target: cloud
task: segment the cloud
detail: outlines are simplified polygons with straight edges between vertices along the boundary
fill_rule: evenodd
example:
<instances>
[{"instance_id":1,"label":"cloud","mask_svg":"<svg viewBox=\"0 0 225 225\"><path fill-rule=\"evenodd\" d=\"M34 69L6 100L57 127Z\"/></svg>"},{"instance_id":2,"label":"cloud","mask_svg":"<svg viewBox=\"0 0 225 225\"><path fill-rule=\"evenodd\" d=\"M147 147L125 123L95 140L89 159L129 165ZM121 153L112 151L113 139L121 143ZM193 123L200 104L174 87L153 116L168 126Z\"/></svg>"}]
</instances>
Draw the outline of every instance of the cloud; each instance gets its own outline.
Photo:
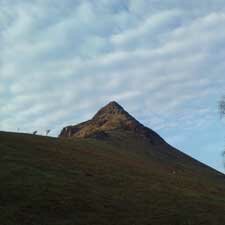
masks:
<instances>
[{"instance_id":1,"label":"cloud","mask_svg":"<svg viewBox=\"0 0 225 225\"><path fill-rule=\"evenodd\" d=\"M38 0L31 3L27 1L18 1L12 6L10 1L1 1L0 17L1 47L0 90L1 102L0 119L0 130L16 130L19 126L23 131L42 130L53 127L55 136L61 127L68 124L80 122L86 119L100 107L109 101L115 99L120 102L144 123L152 126L157 130L178 126L181 122L184 127L190 127L200 116L194 109L201 103L203 108L209 109L213 101L222 93L224 81L224 37L225 15L222 10L224 6L221 1L217 4L205 6L204 1L179 3L175 1L167 1L158 4L154 1L124 1L124 5L119 1L76 1L65 1L61 3L57 1L44 1ZM194 118L188 120L182 116L191 106ZM204 114L209 115L213 114L211 109ZM178 112L180 113L179 121L175 118ZM198 6L203 5L202 10Z\"/></svg>"},{"instance_id":2,"label":"cloud","mask_svg":"<svg viewBox=\"0 0 225 225\"><path fill-rule=\"evenodd\" d=\"M154 14L143 21L139 21L139 22L136 26L121 33L113 35L111 39L112 39L113 44L118 45L120 46L118 47L123 47L129 45L131 46L129 47L134 47L139 46L142 41L146 45L150 39L152 42L155 38L156 39L162 29L166 32L175 24L175 20L180 19L179 16L181 16L181 12L178 10L168 10L160 12Z\"/></svg>"}]
</instances>

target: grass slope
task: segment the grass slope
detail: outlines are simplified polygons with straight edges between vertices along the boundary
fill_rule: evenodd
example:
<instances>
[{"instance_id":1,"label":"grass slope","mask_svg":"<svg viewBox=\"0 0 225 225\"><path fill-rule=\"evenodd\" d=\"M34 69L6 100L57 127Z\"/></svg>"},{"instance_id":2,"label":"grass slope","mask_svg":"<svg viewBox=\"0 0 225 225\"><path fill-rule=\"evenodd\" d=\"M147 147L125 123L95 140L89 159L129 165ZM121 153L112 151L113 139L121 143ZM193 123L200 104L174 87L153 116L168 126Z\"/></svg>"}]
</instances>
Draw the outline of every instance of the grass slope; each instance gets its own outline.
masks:
<instances>
[{"instance_id":1,"label":"grass slope","mask_svg":"<svg viewBox=\"0 0 225 225\"><path fill-rule=\"evenodd\" d=\"M61 139L29 135L0 132L0 225L7 225L143 225L220 225L225 224L225 176L198 162L167 145L153 146L146 140L140 139L130 133L118 132L111 133L111 137L105 140L85 139Z\"/></svg>"}]
</instances>

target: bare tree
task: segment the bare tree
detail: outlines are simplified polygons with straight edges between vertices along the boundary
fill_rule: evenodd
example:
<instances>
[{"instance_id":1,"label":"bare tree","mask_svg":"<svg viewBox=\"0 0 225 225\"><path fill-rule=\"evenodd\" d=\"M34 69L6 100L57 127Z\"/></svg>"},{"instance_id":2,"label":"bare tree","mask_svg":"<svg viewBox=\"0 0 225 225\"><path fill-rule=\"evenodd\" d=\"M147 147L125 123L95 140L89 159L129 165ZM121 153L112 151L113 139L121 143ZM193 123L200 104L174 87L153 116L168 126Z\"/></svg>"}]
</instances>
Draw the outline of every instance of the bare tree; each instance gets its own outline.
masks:
<instances>
[{"instance_id":1,"label":"bare tree","mask_svg":"<svg viewBox=\"0 0 225 225\"><path fill-rule=\"evenodd\" d=\"M223 96L219 102L219 111L221 119L225 117L225 96ZM224 167L225 165L225 150L223 153L224 163Z\"/></svg>"},{"instance_id":2,"label":"bare tree","mask_svg":"<svg viewBox=\"0 0 225 225\"><path fill-rule=\"evenodd\" d=\"M223 96L219 102L219 111L221 118L225 117L225 96Z\"/></svg>"},{"instance_id":3,"label":"bare tree","mask_svg":"<svg viewBox=\"0 0 225 225\"><path fill-rule=\"evenodd\" d=\"M52 131L49 129L47 130L46 131L46 136L48 136L48 134Z\"/></svg>"}]
</instances>

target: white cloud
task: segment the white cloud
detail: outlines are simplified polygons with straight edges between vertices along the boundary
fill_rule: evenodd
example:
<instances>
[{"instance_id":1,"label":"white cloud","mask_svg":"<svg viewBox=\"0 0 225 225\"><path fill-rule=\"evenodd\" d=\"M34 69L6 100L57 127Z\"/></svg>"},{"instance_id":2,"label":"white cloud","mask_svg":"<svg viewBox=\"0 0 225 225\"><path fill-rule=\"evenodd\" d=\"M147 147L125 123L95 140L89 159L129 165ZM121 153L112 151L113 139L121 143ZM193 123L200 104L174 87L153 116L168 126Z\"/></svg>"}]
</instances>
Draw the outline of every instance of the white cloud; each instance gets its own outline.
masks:
<instances>
[{"instance_id":1,"label":"white cloud","mask_svg":"<svg viewBox=\"0 0 225 225\"><path fill-rule=\"evenodd\" d=\"M143 21L141 21L134 27L133 28L121 33L113 35L111 39L112 39L113 44L118 45L121 47L128 46L126 45L131 45L131 43L138 40L140 43L140 39L144 38L148 38L150 41L153 37L154 38L154 40L163 28L165 33L170 27L170 23L177 19L181 19L178 17L182 15L180 11L178 10L172 10L168 11L166 10L152 15L148 18ZM146 39L145 42L147 41ZM149 43L144 43L147 44Z\"/></svg>"},{"instance_id":2,"label":"white cloud","mask_svg":"<svg viewBox=\"0 0 225 225\"><path fill-rule=\"evenodd\" d=\"M70 123L80 122L91 114L108 101L115 99L120 102L139 118L144 118L143 122L147 124L153 120L153 129L178 126L182 120L184 126L191 126L182 116L179 123L174 118L177 112L183 113L190 107L195 108L201 101L204 107L209 107L212 99L220 95L225 79L223 75L225 69L224 60L225 15L220 9L225 7L204 6L201 11L197 6L203 5L202 1L181 4L175 1L167 1L156 4L156 1L128 1L122 6L119 1L77 1L66 1L62 4L57 1L40 1L31 2L25 0L22 4L19 0L12 6L10 1L1 2L0 17L1 44L0 93L1 99L0 122L0 129L15 130L19 127L23 130L44 129L50 127L57 127L54 134L58 132L58 128ZM192 122L199 118L198 114L193 111L194 115ZM160 118L167 114L165 120ZM213 113L207 111L207 116ZM139 110L144 108L144 113ZM219 1L218 6L223 2Z\"/></svg>"}]
</instances>

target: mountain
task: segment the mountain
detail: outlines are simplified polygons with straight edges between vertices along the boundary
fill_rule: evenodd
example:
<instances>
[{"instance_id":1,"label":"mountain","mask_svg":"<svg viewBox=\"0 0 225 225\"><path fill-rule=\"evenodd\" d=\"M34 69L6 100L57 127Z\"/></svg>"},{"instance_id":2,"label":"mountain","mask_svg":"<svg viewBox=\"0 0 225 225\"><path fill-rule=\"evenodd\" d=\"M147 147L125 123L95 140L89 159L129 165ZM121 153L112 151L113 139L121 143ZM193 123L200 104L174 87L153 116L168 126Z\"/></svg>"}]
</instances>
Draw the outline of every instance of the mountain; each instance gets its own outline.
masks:
<instances>
[{"instance_id":1,"label":"mountain","mask_svg":"<svg viewBox=\"0 0 225 225\"><path fill-rule=\"evenodd\" d=\"M225 175L203 164L169 145L155 132L141 124L130 115L116 102L112 102L103 108L90 120L75 126L70 126L62 130L59 138L48 137L18 133L0 132L0 224L7 225L76 225L193 225L220 225L225 224Z\"/></svg>"},{"instance_id":2,"label":"mountain","mask_svg":"<svg viewBox=\"0 0 225 225\"><path fill-rule=\"evenodd\" d=\"M85 138L92 137L103 138L108 136L107 132L112 131L119 130L130 131L145 138L147 138L154 144L159 144L165 142L160 136L150 129L146 127L140 123L120 106L117 102L113 101L108 104L97 112L95 116L90 120L74 126L70 126L63 128L59 136L60 137L76 137Z\"/></svg>"}]
</instances>

